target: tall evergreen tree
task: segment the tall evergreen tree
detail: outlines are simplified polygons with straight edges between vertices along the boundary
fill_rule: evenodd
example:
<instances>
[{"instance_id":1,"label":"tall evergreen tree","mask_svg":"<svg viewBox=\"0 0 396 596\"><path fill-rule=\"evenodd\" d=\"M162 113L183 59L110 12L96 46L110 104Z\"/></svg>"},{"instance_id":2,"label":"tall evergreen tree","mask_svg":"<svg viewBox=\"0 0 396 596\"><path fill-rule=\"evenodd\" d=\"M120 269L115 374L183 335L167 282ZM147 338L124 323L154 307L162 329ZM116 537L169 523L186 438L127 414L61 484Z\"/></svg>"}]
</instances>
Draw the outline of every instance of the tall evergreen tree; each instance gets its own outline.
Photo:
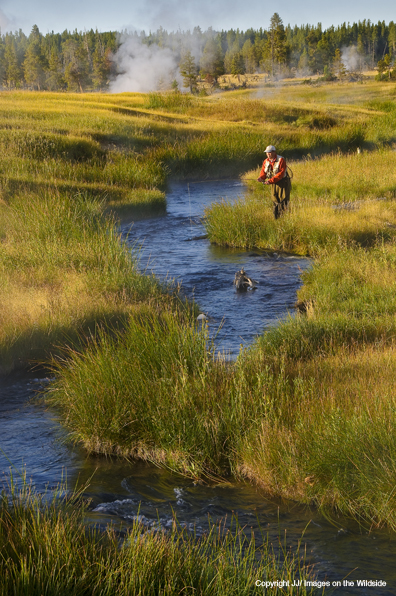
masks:
<instances>
[{"instance_id":1,"label":"tall evergreen tree","mask_svg":"<svg viewBox=\"0 0 396 596\"><path fill-rule=\"evenodd\" d=\"M279 71L281 65L285 63L287 54L286 40L286 36L282 20L278 13L274 13L271 17L267 43L265 47L264 61L270 65L270 73L273 78Z\"/></svg>"},{"instance_id":2,"label":"tall evergreen tree","mask_svg":"<svg viewBox=\"0 0 396 596\"><path fill-rule=\"evenodd\" d=\"M394 55L396 54L396 25L394 22L390 22L389 25L388 43L391 54Z\"/></svg>"},{"instance_id":3,"label":"tall evergreen tree","mask_svg":"<svg viewBox=\"0 0 396 596\"><path fill-rule=\"evenodd\" d=\"M5 42L4 61L4 83L8 88L19 87L23 84L23 76L22 71L19 65L18 60L16 45L15 41L13 36L7 33Z\"/></svg>"},{"instance_id":4,"label":"tall evergreen tree","mask_svg":"<svg viewBox=\"0 0 396 596\"><path fill-rule=\"evenodd\" d=\"M376 67L375 66L375 58L379 35L378 34L377 26L374 25L372 31L371 37L372 45L372 68Z\"/></svg>"},{"instance_id":5,"label":"tall evergreen tree","mask_svg":"<svg viewBox=\"0 0 396 596\"><path fill-rule=\"evenodd\" d=\"M338 47L335 51L335 54L333 60L332 70L334 74L340 78L341 78L345 75L346 71L345 66L342 60L341 50Z\"/></svg>"},{"instance_id":6,"label":"tall evergreen tree","mask_svg":"<svg viewBox=\"0 0 396 596\"><path fill-rule=\"evenodd\" d=\"M180 72L183 78L184 87L189 88L191 94L196 89L197 83L197 67L194 59L189 49L183 53L181 61L179 65Z\"/></svg>"},{"instance_id":7,"label":"tall evergreen tree","mask_svg":"<svg viewBox=\"0 0 396 596\"><path fill-rule=\"evenodd\" d=\"M357 47L356 45L358 60L358 72L360 72L363 70L365 55L365 49L361 33L359 33L357 39Z\"/></svg>"},{"instance_id":8,"label":"tall evergreen tree","mask_svg":"<svg viewBox=\"0 0 396 596\"><path fill-rule=\"evenodd\" d=\"M212 77L216 81L218 77L224 74L224 62L222 54L221 46L218 40L213 37L210 37L205 46L203 52L200 62L201 72L203 76L208 76Z\"/></svg>"},{"instance_id":9,"label":"tall evergreen tree","mask_svg":"<svg viewBox=\"0 0 396 596\"><path fill-rule=\"evenodd\" d=\"M245 70L247 73L252 74L256 72L258 64L258 62L256 54L255 47L252 42L251 39L247 39L244 44L242 48L242 55L244 60Z\"/></svg>"},{"instance_id":10,"label":"tall evergreen tree","mask_svg":"<svg viewBox=\"0 0 396 596\"><path fill-rule=\"evenodd\" d=\"M43 86L45 82L45 71L46 61L42 52L41 41L41 35L37 26L38 25L34 25L28 41L28 45L23 64L24 76L25 80L29 87L40 90Z\"/></svg>"},{"instance_id":11,"label":"tall evergreen tree","mask_svg":"<svg viewBox=\"0 0 396 596\"><path fill-rule=\"evenodd\" d=\"M239 52L235 54L234 55L231 65L231 74L238 77L238 81L241 74L242 76L246 72L244 59L242 54L243 53Z\"/></svg>"},{"instance_id":12,"label":"tall evergreen tree","mask_svg":"<svg viewBox=\"0 0 396 596\"><path fill-rule=\"evenodd\" d=\"M5 49L5 44L1 36L0 37L0 86L2 81L4 81L4 71L5 63L4 59Z\"/></svg>"},{"instance_id":13,"label":"tall evergreen tree","mask_svg":"<svg viewBox=\"0 0 396 596\"><path fill-rule=\"evenodd\" d=\"M64 76L67 84L68 90L74 91L79 90L82 94L83 88L88 82L89 68L89 58L82 42L78 42L71 38L64 42L63 47L63 51L65 66Z\"/></svg>"},{"instance_id":14,"label":"tall evergreen tree","mask_svg":"<svg viewBox=\"0 0 396 596\"><path fill-rule=\"evenodd\" d=\"M95 89L105 89L109 81L112 70L112 53L110 48L106 48L103 42L100 34L96 31L96 37L95 41L96 43L94 52L92 58L92 79Z\"/></svg>"},{"instance_id":15,"label":"tall evergreen tree","mask_svg":"<svg viewBox=\"0 0 396 596\"><path fill-rule=\"evenodd\" d=\"M61 55L56 46L54 45L51 50L48 62L48 68L46 74L46 84L49 89L54 91L59 90L65 88L66 83L64 78L63 71L63 67L62 62Z\"/></svg>"},{"instance_id":16,"label":"tall evergreen tree","mask_svg":"<svg viewBox=\"0 0 396 596\"><path fill-rule=\"evenodd\" d=\"M387 72L387 76L390 81L391 77L391 72L394 66L394 62L391 56L388 52L377 64L377 68L379 77L378 77L381 81L383 73Z\"/></svg>"}]
</instances>

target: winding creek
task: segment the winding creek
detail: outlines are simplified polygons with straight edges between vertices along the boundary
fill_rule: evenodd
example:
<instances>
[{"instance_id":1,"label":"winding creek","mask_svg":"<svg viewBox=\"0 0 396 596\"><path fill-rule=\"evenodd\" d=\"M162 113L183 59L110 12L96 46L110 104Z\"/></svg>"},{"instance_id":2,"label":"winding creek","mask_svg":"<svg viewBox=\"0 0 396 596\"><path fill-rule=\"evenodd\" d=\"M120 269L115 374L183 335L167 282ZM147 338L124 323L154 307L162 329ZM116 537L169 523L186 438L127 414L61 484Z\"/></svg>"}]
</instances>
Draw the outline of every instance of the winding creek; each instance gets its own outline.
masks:
<instances>
[{"instance_id":1,"label":"winding creek","mask_svg":"<svg viewBox=\"0 0 396 596\"><path fill-rule=\"evenodd\" d=\"M368 579L385 580L388 587L340 587L334 593L369 595L396 595L396 539L385 530L367 532L351 521L340 517L330 522L313 509L282 501L268 500L252 486L236 482L220 486L199 484L152 466L107 458L87 457L82 450L67 443L65 433L53 413L31 400L43 380L35 379L33 375L14 375L0 381L0 470L5 483L11 468L17 481L23 468L38 490L50 490L65 478L69 487L90 481L86 493L94 503L87 519L101 525L109 523L126 526L139 516L142 522L150 527L171 525L174 512L180 524L195 529L198 534L208 528L208 516L214 522L237 515L239 524L259 533L259 525L276 547L280 543L295 550L300 540L307 553L307 560L314 564L318 579L334 581ZM250 344L256 335L292 312L300 282L300 272L310 265L307 259L281 255L214 247L208 241L200 219L204 207L214 200L234 200L244 192L244 187L237 181L173 184L167 196L167 210L165 215L137 222L132 226L124 223L120 231L132 246L140 245L140 265L143 270L153 270L159 277L180 280L186 294L195 299L209 319L209 324L220 350L230 358L235 358L241 344ZM243 267L259 284L257 290L238 295L232 283L235 272Z\"/></svg>"}]
</instances>

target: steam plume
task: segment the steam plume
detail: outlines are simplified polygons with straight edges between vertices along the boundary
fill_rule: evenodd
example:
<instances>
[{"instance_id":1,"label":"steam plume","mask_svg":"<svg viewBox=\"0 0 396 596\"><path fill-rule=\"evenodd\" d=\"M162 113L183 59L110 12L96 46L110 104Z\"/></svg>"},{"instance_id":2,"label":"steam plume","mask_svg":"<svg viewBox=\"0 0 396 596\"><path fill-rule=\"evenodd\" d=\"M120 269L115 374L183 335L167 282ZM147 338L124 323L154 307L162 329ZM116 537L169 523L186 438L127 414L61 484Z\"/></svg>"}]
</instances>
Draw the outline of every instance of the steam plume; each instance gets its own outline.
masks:
<instances>
[{"instance_id":1,"label":"steam plume","mask_svg":"<svg viewBox=\"0 0 396 596\"><path fill-rule=\"evenodd\" d=\"M122 92L147 92L170 86L171 81L176 79L180 84L181 78L178 69L178 62L176 53L168 48L162 48L155 44L149 45L143 44L138 36L132 35L124 38L117 52L114 57L117 67L118 74L115 79L110 85L110 91L115 93Z\"/></svg>"},{"instance_id":2,"label":"steam plume","mask_svg":"<svg viewBox=\"0 0 396 596\"><path fill-rule=\"evenodd\" d=\"M351 45L353 46L343 47L341 51L341 59L347 71L354 72L358 70L361 65L361 58L358 53L355 45Z\"/></svg>"}]
</instances>

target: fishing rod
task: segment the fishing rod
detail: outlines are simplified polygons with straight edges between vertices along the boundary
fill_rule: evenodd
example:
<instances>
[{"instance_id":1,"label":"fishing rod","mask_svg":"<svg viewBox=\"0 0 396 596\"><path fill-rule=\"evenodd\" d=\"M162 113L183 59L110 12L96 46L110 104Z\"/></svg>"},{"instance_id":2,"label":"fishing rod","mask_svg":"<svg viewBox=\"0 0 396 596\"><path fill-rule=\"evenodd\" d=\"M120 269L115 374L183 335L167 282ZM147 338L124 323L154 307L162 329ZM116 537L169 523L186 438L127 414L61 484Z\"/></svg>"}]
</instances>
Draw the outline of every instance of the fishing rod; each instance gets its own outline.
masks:
<instances>
[{"instance_id":1,"label":"fishing rod","mask_svg":"<svg viewBox=\"0 0 396 596\"><path fill-rule=\"evenodd\" d=\"M187 183L189 184L199 184L203 183L220 182L225 182L230 179L225 178L223 179L207 179L196 181L191 181ZM246 181L258 181L257 178L246 178L242 179L238 179L242 183ZM287 165L287 169L289 177L291 180L293 177L293 173L292 169L288 166Z\"/></svg>"},{"instance_id":2,"label":"fishing rod","mask_svg":"<svg viewBox=\"0 0 396 596\"><path fill-rule=\"evenodd\" d=\"M225 179L208 179L197 181L191 181L187 184L199 184L203 183L220 182L226 182L231 179L227 178L223 178ZM248 178L250 179L246 179L240 180L240 182L249 181L257 181L257 178Z\"/></svg>"},{"instance_id":3,"label":"fishing rod","mask_svg":"<svg viewBox=\"0 0 396 596\"><path fill-rule=\"evenodd\" d=\"M222 178L224 179L207 179L196 181L190 181L186 184L195 184L219 182L225 182L230 179L226 178ZM292 179L294 175L292 170L290 166L286 166L286 168L289 178ZM246 178L242 179L237 179L242 183L246 181L258 181L257 178Z\"/></svg>"}]
</instances>

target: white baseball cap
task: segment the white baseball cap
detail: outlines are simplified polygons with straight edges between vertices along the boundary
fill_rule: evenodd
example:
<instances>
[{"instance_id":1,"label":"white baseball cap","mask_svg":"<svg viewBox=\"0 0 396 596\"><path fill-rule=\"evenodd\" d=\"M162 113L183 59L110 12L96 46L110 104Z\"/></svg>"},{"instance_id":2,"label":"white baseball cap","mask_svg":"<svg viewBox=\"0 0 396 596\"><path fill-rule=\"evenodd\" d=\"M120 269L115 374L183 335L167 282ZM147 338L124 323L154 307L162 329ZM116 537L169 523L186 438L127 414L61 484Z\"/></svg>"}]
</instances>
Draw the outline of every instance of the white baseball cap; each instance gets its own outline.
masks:
<instances>
[{"instance_id":1,"label":"white baseball cap","mask_svg":"<svg viewBox=\"0 0 396 596\"><path fill-rule=\"evenodd\" d=\"M274 152L276 152L276 148L272 145L270 145L265 149L265 153Z\"/></svg>"}]
</instances>

